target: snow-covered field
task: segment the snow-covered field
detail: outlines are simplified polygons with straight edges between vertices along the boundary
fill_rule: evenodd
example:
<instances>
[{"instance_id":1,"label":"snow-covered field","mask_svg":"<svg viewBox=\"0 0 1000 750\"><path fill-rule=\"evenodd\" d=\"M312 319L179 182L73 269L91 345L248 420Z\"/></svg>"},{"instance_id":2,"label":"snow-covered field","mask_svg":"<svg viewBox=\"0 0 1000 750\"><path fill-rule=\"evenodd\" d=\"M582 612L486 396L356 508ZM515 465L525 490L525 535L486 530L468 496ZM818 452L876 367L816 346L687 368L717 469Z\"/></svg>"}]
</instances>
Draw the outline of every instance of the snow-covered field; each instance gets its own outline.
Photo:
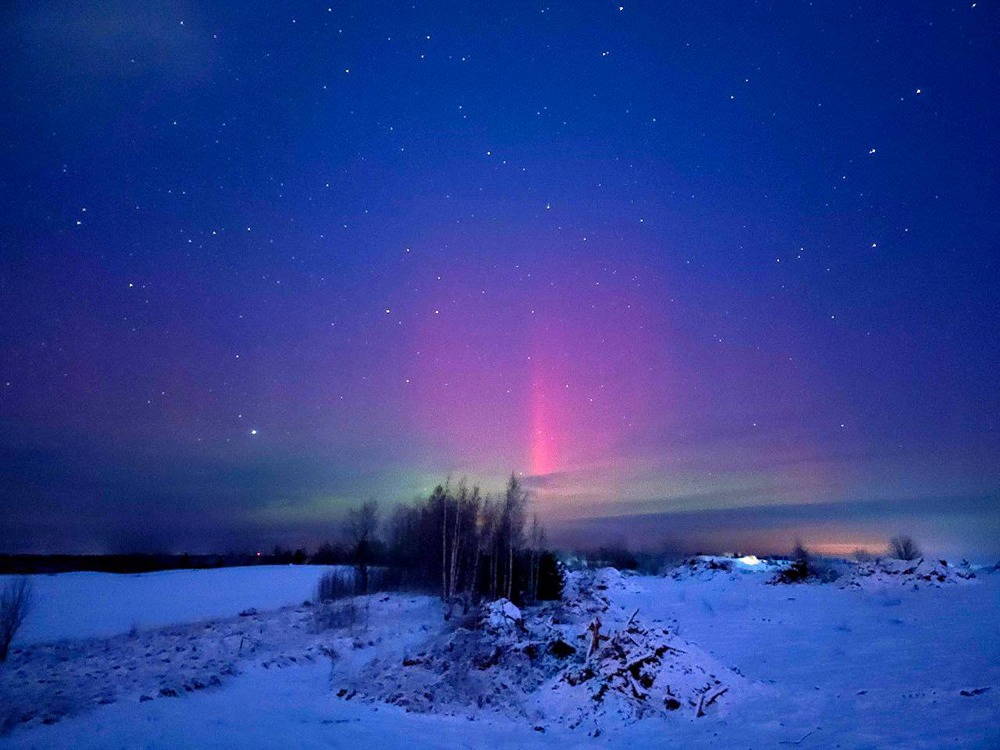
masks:
<instances>
[{"instance_id":1,"label":"snow-covered field","mask_svg":"<svg viewBox=\"0 0 1000 750\"><path fill-rule=\"evenodd\" d=\"M0 719L9 729L0 738L2 748L245 748L416 747L939 748L1000 748L1000 573L959 569L936 563L846 566L837 582L769 586L775 569L755 562L700 560L659 577L630 576L610 569L571 574L565 603L524 611L496 609L482 618L457 612L446 622L442 605L432 597L403 594L373 595L348 605L306 606L323 568L267 567L140 575L67 574L37 578L38 606L0 672ZM599 650L587 659L588 623L601 619Z\"/></svg>"},{"instance_id":2,"label":"snow-covered field","mask_svg":"<svg viewBox=\"0 0 1000 750\"><path fill-rule=\"evenodd\" d=\"M134 627L143 628L234 616L246 608L273 609L302 602L314 596L318 580L329 568L325 566L295 566L289 565L197 570L178 570L126 575L83 572L31 576L38 604L20 632L19 643L26 643L75 638L95 638L125 633ZM11 577L0 576L0 588Z\"/></svg>"}]
</instances>

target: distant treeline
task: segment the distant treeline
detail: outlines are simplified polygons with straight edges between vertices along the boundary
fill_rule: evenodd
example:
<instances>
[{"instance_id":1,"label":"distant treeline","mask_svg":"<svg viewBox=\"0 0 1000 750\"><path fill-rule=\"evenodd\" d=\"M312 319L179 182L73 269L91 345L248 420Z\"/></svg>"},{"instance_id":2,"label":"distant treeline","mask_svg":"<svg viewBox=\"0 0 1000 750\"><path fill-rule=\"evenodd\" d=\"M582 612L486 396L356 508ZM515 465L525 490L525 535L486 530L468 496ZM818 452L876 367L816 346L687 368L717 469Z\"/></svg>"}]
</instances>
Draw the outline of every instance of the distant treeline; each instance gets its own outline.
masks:
<instances>
[{"instance_id":1,"label":"distant treeline","mask_svg":"<svg viewBox=\"0 0 1000 750\"><path fill-rule=\"evenodd\" d=\"M181 555L146 553L112 554L106 555L81 555L59 554L51 555L29 554L0 554L0 574L44 574L85 571L116 573L139 573L183 569L204 569L258 565L317 563L315 556L309 557L303 549L295 553L279 548L277 553L241 553ZM334 562L347 564L348 557L345 551L341 559Z\"/></svg>"},{"instance_id":2,"label":"distant treeline","mask_svg":"<svg viewBox=\"0 0 1000 750\"><path fill-rule=\"evenodd\" d=\"M372 500L349 512L342 542L326 542L314 552L277 546L268 552L259 551L219 554L6 555L0 553L0 574L41 574L80 571L91 571L128 574L180 569L204 569L241 566L301 564L354 566L361 592L369 591L369 568L379 568L380 581L391 577L398 586L438 592L444 600L506 597L520 603L561 598L562 574L555 554L546 548L545 534L536 516L527 520L528 495L515 474L511 476L503 492L495 497L481 493L479 488L463 481L438 485L427 498L393 507L385 518Z\"/></svg>"}]
</instances>

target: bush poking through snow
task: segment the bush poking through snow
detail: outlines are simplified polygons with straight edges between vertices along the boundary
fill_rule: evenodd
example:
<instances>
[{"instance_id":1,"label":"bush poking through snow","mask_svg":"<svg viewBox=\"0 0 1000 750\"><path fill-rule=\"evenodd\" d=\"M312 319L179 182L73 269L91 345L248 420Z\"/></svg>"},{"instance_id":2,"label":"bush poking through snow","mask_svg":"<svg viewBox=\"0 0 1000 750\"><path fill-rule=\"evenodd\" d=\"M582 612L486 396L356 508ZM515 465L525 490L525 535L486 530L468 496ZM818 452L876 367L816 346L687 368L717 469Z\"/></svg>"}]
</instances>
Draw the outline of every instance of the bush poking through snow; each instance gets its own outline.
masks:
<instances>
[{"instance_id":1,"label":"bush poking through snow","mask_svg":"<svg viewBox=\"0 0 1000 750\"><path fill-rule=\"evenodd\" d=\"M328 571L322 575L317 585L316 599L317 603L330 602L339 600L354 595L356 586L355 570L346 570L341 568Z\"/></svg>"},{"instance_id":2,"label":"bush poking through snow","mask_svg":"<svg viewBox=\"0 0 1000 750\"><path fill-rule=\"evenodd\" d=\"M907 535L899 535L890 539L889 546L889 552L890 556L896 559L904 561L911 561L916 560L922 556L920 549L911 537Z\"/></svg>"},{"instance_id":3,"label":"bush poking through snow","mask_svg":"<svg viewBox=\"0 0 1000 750\"><path fill-rule=\"evenodd\" d=\"M33 587L30 579L22 576L6 584L0 594L0 663L5 662L8 656L9 648L14 637L32 608L33 602Z\"/></svg>"},{"instance_id":4,"label":"bush poking through snow","mask_svg":"<svg viewBox=\"0 0 1000 750\"><path fill-rule=\"evenodd\" d=\"M778 573L770 583L783 584L803 583L813 581L828 583L835 581L839 576L837 569L827 561L815 557L797 540L789 566Z\"/></svg>"},{"instance_id":5,"label":"bush poking through snow","mask_svg":"<svg viewBox=\"0 0 1000 750\"><path fill-rule=\"evenodd\" d=\"M337 601L348 597L365 594L363 589L366 584L370 594L412 589L408 584L405 572L395 567L368 567L366 583L362 581L356 569L343 567L336 568L325 573L320 579L316 588L315 602L320 603Z\"/></svg>"},{"instance_id":6,"label":"bush poking through snow","mask_svg":"<svg viewBox=\"0 0 1000 750\"><path fill-rule=\"evenodd\" d=\"M354 598L350 598L345 601L333 602L328 601L313 609L313 627L315 632L322 632L332 630L338 630L346 628L353 630L361 618L362 610Z\"/></svg>"}]
</instances>

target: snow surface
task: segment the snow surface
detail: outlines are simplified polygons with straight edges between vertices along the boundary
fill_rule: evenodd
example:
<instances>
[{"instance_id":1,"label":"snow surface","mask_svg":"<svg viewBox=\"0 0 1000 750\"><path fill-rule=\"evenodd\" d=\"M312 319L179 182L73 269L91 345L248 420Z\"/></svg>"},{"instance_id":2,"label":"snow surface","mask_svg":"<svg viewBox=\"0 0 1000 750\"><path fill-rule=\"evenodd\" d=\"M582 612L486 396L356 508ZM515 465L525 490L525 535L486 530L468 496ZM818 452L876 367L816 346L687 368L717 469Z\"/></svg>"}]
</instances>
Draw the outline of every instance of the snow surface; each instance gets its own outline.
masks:
<instances>
[{"instance_id":1,"label":"snow surface","mask_svg":"<svg viewBox=\"0 0 1000 750\"><path fill-rule=\"evenodd\" d=\"M0 716L32 684L34 702L48 705L55 723L46 726L38 715L0 738L0 748L165 748L368 747L623 748L649 747L720 748L999 748L1000 701L1000 574L983 572L959 585L916 585L894 573L865 575L863 587L815 583L773 586L773 573L751 574L743 565L727 570L698 563L677 576L639 577L608 570L570 576L567 603L545 612L525 607L526 634L499 637L545 639L553 628L575 646L585 643L586 624L597 615L609 640L591 666L614 671L621 660L610 639L644 654L648 646L687 644L685 660L665 652L644 679L656 692L667 669L705 670L731 689L700 717L692 710L597 716L593 722L566 721L591 704L559 681L561 665L541 690L529 694L543 709L527 716L446 701L426 699L419 712L343 690L346 685L369 690L371 675L387 675L373 664L430 679L435 691L448 682L416 657L422 652L438 659L453 644L492 636L457 617L445 622L443 606L432 598L391 594L320 607L301 606L310 593L301 568L260 568L135 576L129 594L154 605L173 622L223 611L217 621L58 644L26 640L0 671ZM119 576L70 574L85 582L90 598L61 583L46 588L50 608L79 617L90 637L102 622L107 633L129 628L133 619L113 614ZM213 598L230 573L243 591L221 603ZM512 679L501 660L483 673L500 682ZM62 638L73 632L71 620L49 630ZM267 612L267 602L297 605ZM241 617L235 611L249 606L260 611ZM57 688L67 716L58 715Z\"/></svg>"},{"instance_id":2,"label":"snow surface","mask_svg":"<svg viewBox=\"0 0 1000 750\"><path fill-rule=\"evenodd\" d=\"M487 611L487 627L497 632L504 632L511 631L523 626L523 618L521 610L507 599L503 598L489 604Z\"/></svg>"},{"instance_id":3,"label":"snow surface","mask_svg":"<svg viewBox=\"0 0 1000 750\"><path fill-rule=\"evenodd\" d=\"M116 574L81 572L27 576L33 581L35 605L31 615L19 633L14 645L73 638L93 638L125 633L134 628L144 628L233 616L250 607L265 610L300 603L313 597L319 580L331 566L289 566L240 567L200 570L177 570L138 574ZM1 588L12 576L0 576Z\"/></svg>"}]
</instances>

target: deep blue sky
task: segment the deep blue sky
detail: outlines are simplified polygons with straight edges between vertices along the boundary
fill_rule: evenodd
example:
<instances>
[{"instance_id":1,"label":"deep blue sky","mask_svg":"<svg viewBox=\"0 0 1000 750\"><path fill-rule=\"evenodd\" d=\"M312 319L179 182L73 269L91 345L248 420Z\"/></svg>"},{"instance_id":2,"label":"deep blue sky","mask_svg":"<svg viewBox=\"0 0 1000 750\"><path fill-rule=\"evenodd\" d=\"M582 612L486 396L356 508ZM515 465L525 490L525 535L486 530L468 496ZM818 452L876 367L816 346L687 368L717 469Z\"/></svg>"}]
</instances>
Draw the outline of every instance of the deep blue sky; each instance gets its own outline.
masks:
<instances>
[{"instance_id":1,"label":"deep blue sky","mask_svg":"<svg viewBox=\"0 0 1000 750\"><path fill-rule=\"evenodd\" d=\"M371 496L388 503L414 497L450 472L495 486L509 470L523 471L553 538L756 549L789 547L795 537L828 550L878 546L888 534L909 530L934 552L1000 554L1000 274L998 269L1000 17L994 2L850 7L842 3L328 3L38 2L7 6L0 17L0 144L0 551L176 550L314 543L333 534L344 509Z\"/></svg>"}]
</instances>

